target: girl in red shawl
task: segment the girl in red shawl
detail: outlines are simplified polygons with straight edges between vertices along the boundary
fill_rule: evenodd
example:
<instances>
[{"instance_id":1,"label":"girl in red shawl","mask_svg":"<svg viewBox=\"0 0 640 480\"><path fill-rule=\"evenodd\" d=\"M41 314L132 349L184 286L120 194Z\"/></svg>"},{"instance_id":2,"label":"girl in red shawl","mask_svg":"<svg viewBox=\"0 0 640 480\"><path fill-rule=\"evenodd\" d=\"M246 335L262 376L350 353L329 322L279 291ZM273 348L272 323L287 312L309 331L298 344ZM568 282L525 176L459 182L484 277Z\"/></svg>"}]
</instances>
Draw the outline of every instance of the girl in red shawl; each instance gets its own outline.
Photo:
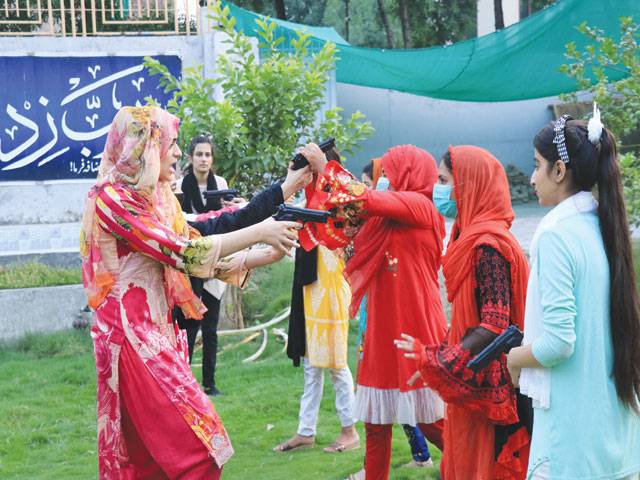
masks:
<instances>
[{"instance_id":1,"label":"girl in red shawl","mask_svg":"<svg viewBox=\"0 0 640 480\"><path fill-rule=\"evenodd\" d=\"M447 403L444 437L445 448L441 466L442 477L446 480L467 480L524 479L526 474L531 427L531 405L512 386L504 355L476 373L466 367L467 362L510 325L523 326L528 267L524 252L509 230L514 219L506 173L498 160L485 150L472 146L450 147L438 170L438 183L434 190L434 202L442 214L456 218L443 264L448 297L452 305L451 325L446 340L439 345L427 344L409 334L397 341L398 348L407 352L407 358L416 358L422 379L442 396Z\"/></svg>"},{"instance_id":2,"label":"girl in red shawl","mask_svg":"<svg viewBox=\"0 0 640 480\"><path fill-rule=\"evenodd\" d=\"M90 192L85 208L81 236L81 247L83 280L90 306L95 310L95 323L91 331L96 355L99 479L217 479L233 450L225 429L212 404L200 388L188 365L186 337L171 320L171 308L176 305L192 318L201 318L205 307L192 292L186 274L206 278L215 277L237 285L242 284L251 265L260 263L256 256L245 253L230 255L261 240L281 249L291 249L295 240L295 222L276 222L272 219L233 233L191 239L177 200L170 190L174 164L181 154L177 143L179 121L176 117L157 107L124 107L115 117L108 136L96 184Z\"/></svg>"},{"instance_id":3,"label":"girl in red shawl","mask_svg":"<svg viewBox=\"0 0 640 480\"><path fill-rule=\"evenodd\" d=\"M352 290L351 316L355 316L364 294L368 299L368 324L356 395L356 417L365 422L366 434L365 472L368 480L387 479L389 474L392 427L394 423L419 425L429 439L442 449L440 422L445 407L437 393L421 383L408 385L408 381L415 370L415 365L394 348L393 340L402 332L408 331L427 345L441 342L447 330L440 298L437 276L445 232L443 219L436 210L431 199L433 186L436 180L436 163L432 156L417 147L409 145L391 148L381 159L382 170L390 184L389 192L369 190L336 162L328 162L316 145L310 144L301 151L318 174L315 191L308 191L309 207L336 211L336 217L326 224L308 224L300 234L301 246L308 248L319 242L330 248L345 246L356 233L354 245L355 253L344 271Z\"/></svg>"}]
</instances>

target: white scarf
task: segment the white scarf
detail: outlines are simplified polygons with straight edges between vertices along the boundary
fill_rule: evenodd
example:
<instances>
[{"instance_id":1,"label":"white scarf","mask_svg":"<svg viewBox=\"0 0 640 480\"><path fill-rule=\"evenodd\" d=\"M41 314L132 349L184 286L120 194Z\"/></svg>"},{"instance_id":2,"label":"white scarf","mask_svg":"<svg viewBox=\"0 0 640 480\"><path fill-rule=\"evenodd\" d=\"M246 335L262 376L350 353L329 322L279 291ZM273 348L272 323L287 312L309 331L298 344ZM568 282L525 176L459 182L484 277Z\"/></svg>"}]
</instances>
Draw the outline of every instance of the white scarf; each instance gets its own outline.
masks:
<instances>
[{"instance_id":1,"label":"white scarf","mask_svg":"<svg viewBox=\"0 0 640 480\"><path fill-rule=\"evenodd\" d=\"M530 259L531 269L528 284L525 311L525 324L523 345L528 345L544 334L542 307L540 297L538 281L538 240L543 232L554 229L558 223L567 218L575 215L594 212L597 208L597 203L591 192L580 192L561 202L543 218L537 228L532 240L530 248ZM542 367L538 368L523 368L519 380L519 386L521 393L532 398L534 408L546 409L550 408L550 369Z\"/></svg>"}]
</instances>

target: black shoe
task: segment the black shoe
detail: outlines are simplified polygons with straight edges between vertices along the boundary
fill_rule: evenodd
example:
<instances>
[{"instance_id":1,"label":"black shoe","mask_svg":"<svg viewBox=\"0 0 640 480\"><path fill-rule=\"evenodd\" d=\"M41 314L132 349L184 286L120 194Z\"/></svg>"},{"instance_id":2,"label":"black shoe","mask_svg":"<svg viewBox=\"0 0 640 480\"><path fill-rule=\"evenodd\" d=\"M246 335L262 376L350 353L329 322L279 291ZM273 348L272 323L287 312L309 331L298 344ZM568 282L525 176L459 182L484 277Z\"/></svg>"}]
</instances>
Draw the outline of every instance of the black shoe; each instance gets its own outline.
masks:
<instances>
[{"instance_id":1,"label":"black shoe","mask_svg":"<svg viewBox=\"0 0 640 480\"><path fill-rule=\"evenodd\" d=\"M205 387L204 390L205 394L212 396L218 396L223 394L214 386L212 387Z\"/></svg>"}]
</instances>

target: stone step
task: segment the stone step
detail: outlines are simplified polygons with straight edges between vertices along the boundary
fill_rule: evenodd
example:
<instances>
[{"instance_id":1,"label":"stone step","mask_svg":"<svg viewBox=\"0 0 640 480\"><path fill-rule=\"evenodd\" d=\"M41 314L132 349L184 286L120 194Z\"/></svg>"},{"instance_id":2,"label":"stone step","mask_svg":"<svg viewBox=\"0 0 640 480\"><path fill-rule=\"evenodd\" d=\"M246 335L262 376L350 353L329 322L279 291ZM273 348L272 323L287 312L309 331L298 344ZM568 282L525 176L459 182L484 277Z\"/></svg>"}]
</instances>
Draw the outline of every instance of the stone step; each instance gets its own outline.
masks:
<instances>
[{"instance_id":1,"label":"stone step","mask_svg":"<svg viewBox=\"0 0 640 480\"><path fill-rule=\"evenodd\" d=\"M0 257L7 256L56 253L74 253L79 251L80 223L71 223L32 224L16 225L0 225Z\"/></svg>"}]
</instances>

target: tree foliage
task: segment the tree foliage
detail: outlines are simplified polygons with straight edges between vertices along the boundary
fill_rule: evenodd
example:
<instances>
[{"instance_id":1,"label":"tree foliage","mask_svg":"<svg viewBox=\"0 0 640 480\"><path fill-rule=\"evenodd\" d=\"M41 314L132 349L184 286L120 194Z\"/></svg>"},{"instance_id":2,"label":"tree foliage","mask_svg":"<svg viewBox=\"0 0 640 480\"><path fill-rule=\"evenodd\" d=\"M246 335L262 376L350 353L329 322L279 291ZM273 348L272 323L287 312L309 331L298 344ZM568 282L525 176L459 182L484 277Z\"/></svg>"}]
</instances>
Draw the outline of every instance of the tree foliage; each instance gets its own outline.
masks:
<instances>
[{"instance_id":1,"label":"tree foliage","mask_svg":"<svg viewBox=\"0 0 640 480\"><path fill-rule=\"evenodd\" d=\"M260 42L261 59L256 58L256 49L250 38L234 30L235 20L217 0L210 7L210 14L216 25L215 29L226 35L228 51L218 57L216 68L218 76L214 79L205 79L201 69L186 69L181 80L173 77L163 65L148 57L145 62L152 74L162 75L160 81L166 92L174 92L167 108L181 119L180 145L184 149L192 136L204 133L212 135L216 146L215 158L218 172L244 193L251 193L264 185L266 181L283 175L295 149L303 142L334 136L339 149L346 154L353 153L361 141L373 133L373 128L359 111L344 120L340 114L341 109L336 107L323 111L329 75L334 67L336 46L327 42L320 51L311 52L309 35L300 32L285 53L277 48L285 39L275 35L276 23L269 20L257 20ZM224 90L224 100L216 101L213 96L216 86Z\"/></svg>"},{"instance_id":2,"label":"tree foliage","mask_svg":"<svg viewBox=\"0 0 640 480\"><path fill-rule=\"evenodd\" d=\"M232 0L237 6L274 18L279 18L278 4L283 4L286 20L309 25L323 25L332 26L345 38L347 25L349 29L348 42L359 46L383 48L420 48L447 44L471 38L476 35L477 13L477 0ZM174 28L175 20L171 11L168 24L126 25L103 25L98 15L98 30L106 32L120 32L170 30ZM558 1L556 0L520 0L520 11L523 18ZM41 26L0 24L0 31L31 31ZM178 19L179 27L182 32L186 26L186 17L181 13ZM75 21L79 30L81 23L80 8L77 8ZM71 16L68 10L66 14L68 35L71 30ZM53 10L58 11L61 0L52 0ZM91 30L91 17L86 13L86 25ZM194 15L189 19L191 29L196 28ZM90 12L89 0L79 0L85 3L86 11ZM60 30L59 19L56 17L56 28ZM120 18L116 9L116 21L128 18ZM44 14L46 23L48 14L45 8ZM346 13L348 4L349 10L348 19Z\"/></svg>"},{"instance_id":3,"label":"tree foliage","mask_svg":"<svg viewBox=\"0 0 640 480\"><path fill-rule=\"evenodd\" d=\"M420 48L451 43L474 37L476 33L477 2L473 0L381 0L349 0L351 13L349 27L350 34L349 39L350 43L361 46L383 48L389 48L382 17L386 15L392 39L392 48ZM344 13L344 0L328 0L325 11L324 24L332 26L343 36L345 32ZM406 15L403 23L403 11Z\"/></svg>"},{"instance_id":4,"label":"tree foliage","mask_svg":"<svg viewBox=\"0 0 640 480\"><path fill-rule=\"evenodd\" d=\"M620 139L628 138L630 134L640 131L640 24L630 17L621 18L621 33L619 38L608 36L600 29L591 27L584 23L579 26L579 30L589 39L590 43L583 49L579 49L574 42L567 45L566 55L570 62L562 67L561 71L577 81L580 90L591 92L601 108L605 125ZM626 153L620 158L627 206L632 224L640 227L640 145L625 145ZM616 74L616 79L623 73L623 79L611 81L611 74ZM575 100L575 94L565 97L569 100Z\"/></svg>"},{"instance_id":5,"label":"tree foliage","mask_svg":"<svg viewBox=\"0 0 640 480\"><path fill-rule=\"evenodd\" d=\"M301 0L285 0L286 20L298 23L303 23L309 25L321 25L323 21L324 15L328 0L313 0L309 1ZM241 7L273 18L277 18L276 0L233 0L234 4Z\"/></svg>"},{"instance_id":6,"label":"tree foliage","mask_svg":"<svg viewBox=\"0 0 640 480\"><path fill-rule=\"evenodd\" d=\"M349 26L349 42L354 45L379 48L420 48L453 43L475 37L477 30L477 0L285 0L287 20L310 25L321 25L332 26L345 38L347 21ZM255 12L274 17L276 13L274 0L234 0L234 4ZM524 17L552 4L558 0L521 0L521 13ZM349 19L345 18L347 1L349 6ZM402 11L407 12L403 28ZM387 37L387 28L384 21L385 16L391 43ZM408 44L403 40L406 34Z\"/></svg>"},{"instance_id":7,"label":"tree foliage","mask_svg":"<svg viewBox=\"0 0 640 480\"><path fill-rule=\"evenodd\" d=\"M527 13L531 14L534 13L553 4L557 2L557 0L523 0L523 3L526 3L530 12Z\"/></svg>"}]
</instances>

